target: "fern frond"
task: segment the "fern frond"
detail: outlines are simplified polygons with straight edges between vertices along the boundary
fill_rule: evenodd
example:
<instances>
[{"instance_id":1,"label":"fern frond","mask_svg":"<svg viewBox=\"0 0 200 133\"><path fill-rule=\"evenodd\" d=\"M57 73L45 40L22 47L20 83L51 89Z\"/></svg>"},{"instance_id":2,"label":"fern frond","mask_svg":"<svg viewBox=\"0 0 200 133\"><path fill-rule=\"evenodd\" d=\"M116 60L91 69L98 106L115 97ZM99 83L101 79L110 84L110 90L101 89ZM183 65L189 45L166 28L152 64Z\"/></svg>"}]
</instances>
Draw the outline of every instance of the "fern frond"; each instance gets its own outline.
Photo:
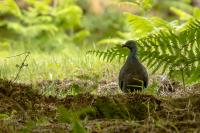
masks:
<instances>
[{"instance_id":1,"label":"fern frond","mask_svg":"<svg viewBox=\"0 0 200 133\"><path fill-rule=\"evenodd\" d=\"M101 59L102 59L109 62L113 61L114 58L118 58L119 60L124 59L125 59L128 54L128 50L124 49L121 48L121 45L116 45L116 46L110 49L108 49L105 51L95 50L91 50L86 53L95 55Z\"/></svg>"},{"instance_id":2,"label":"fern frond","mask_svg":"<svg viewBox=\"0 0 200 133\"><path fill-rule=\"evenodd\" d=\"M166 73L167 74L172 75L178 79L181 77L181 71L184 71L187 81L188 82L196 80L200 80L200 76L196 72L200 70L200 33L200 20L196 19L191 19L190 21L185 23L183 28L181 30L171 29L171 27L154 32L153 32L146 36L137 40L136 41L138 45L139 56L143 62L146 62L147 67L152 70L153 73L158 72ZM91 51L96 54L100 57L102 56L108 61L112 61L115 57L120 58L128 56L128 52L124 52L122 48L118 45L104 52L100 51ZM149 25L149 30L152 27ZM130 23L133 24L132 22L137 20L134 20ZM139 25L135 25L139 27Z\"/></svg>"}]
</instances>

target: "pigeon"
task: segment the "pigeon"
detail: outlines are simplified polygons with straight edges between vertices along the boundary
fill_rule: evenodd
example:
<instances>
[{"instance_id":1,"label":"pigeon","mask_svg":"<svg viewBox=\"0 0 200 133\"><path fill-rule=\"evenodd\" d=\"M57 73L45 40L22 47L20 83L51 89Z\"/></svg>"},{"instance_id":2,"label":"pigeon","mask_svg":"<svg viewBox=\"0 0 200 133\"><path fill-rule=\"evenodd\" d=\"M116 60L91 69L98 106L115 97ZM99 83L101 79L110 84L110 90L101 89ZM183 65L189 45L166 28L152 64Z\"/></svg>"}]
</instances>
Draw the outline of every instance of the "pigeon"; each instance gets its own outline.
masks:
<instances>
[{"instance_id":1,"label":"pigeon","mask_svg":"<svg viewBox=\"0 0 200 133\"><path fill-rule=\"evenodd\" d=\"M141 91L145 88L147 88L148 84L148 74L146 69L140 62L137 56L137 51L136 42L132 40L130 40L126 42L122 47L125 47L129 49L130 51L130 53L127 58L125 63L122 67L120 71L118 79L119 81L119 86L122 91L126 93L131 92L137 91Z\"/></svg>"}]
</instances>

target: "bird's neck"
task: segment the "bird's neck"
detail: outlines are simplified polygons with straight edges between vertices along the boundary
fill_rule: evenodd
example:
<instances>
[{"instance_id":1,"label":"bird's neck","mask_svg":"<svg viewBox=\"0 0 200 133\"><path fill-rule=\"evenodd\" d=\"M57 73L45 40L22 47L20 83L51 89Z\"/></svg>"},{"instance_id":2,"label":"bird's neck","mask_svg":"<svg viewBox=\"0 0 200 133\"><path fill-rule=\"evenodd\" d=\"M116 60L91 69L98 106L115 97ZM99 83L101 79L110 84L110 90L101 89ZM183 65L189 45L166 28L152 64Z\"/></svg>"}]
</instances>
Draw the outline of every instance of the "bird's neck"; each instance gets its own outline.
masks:
<instances>
[{"instance_id":1,"label":"bird's neck","mask_svg":"<svg viewBox=\"0 0 200 133\"><path fill-rule=\"evenodd\" d=\"M137 56L136 52L130 52L129 56L128 57L128 58L137 59L138 59Z\"/></svg>"}]
</instances>

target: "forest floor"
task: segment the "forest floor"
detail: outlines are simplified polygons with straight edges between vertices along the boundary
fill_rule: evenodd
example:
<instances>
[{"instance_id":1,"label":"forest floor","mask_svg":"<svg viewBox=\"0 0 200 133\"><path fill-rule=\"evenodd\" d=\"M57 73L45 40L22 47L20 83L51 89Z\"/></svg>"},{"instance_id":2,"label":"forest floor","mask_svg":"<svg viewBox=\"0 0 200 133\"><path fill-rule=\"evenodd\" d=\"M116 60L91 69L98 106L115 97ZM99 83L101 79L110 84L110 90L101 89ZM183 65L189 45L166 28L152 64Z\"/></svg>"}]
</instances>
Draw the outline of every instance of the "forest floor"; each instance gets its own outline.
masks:
<instances>
[{"instance_id":1,"label":"forest floor","mask_svg":"<svg viewBox=\"0 0 200 133\"><path fill-rule=\"evenodd\" d=\"M161 86L156 96L144 93L145 92L137 92L129 94L124 94L119 91L116 83L103 81L100 84L100 90L97 90L98 94L86 93L88 92L74 95L66 95L58 97L45 94L39 90L53 83L55 88L67 91L68 86L74 80L67 80L43 81L38 83L37 86L29 84L15 83L11 81L6 81L1 79L0 82L0 133L24 132L22 133L30 132L37 133L56 132L61 133L72 132L81 133L86 131L96 133L110 133L153 132L151 133L160 132L200 132L200 84L196 84L190 87L184 88L175 84L170 85L173 89L166 85L165 86ZM80 83L80 85L86 86L90 83ZM102 94L101 91L107 91L107 94Z\"/></svg>"}]
</instances>

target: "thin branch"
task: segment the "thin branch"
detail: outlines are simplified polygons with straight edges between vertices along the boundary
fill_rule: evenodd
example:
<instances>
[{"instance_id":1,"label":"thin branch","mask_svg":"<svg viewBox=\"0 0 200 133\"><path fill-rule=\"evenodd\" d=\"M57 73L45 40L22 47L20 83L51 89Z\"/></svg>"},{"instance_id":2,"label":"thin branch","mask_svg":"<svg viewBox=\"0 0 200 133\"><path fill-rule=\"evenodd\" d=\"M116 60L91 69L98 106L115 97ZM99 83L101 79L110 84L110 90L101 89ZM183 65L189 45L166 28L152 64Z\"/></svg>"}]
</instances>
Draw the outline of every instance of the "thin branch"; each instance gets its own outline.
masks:
<instances>
[{"instance_id":1,"label":"thin branch","mask_svg":"<svg viewBox=\"0 0 200 133\"><path fill-rule=\"evenodd\" d=\"M14 79L10 81L10 83L13 82L15 82L19 76L20 73L23 67L26 66L25 63L25 62L27 58L30 54L30 52L27 52L13 56L8 57L6 58L11 58L19 56L26 54L25 58L24 59L19 67L18 71Z\"/></svg>"},{"instance_id":2,"label":"thin branch","mask_svg":"<svg viewBox=\"0 0 200 133\"><path fill-rule=\"evenodd\" d=\"M17 55L5 57L6 58L12 58L20 56L26 54L30 54L30 52L25 52Z\"/></svg>"}]
</instances>

